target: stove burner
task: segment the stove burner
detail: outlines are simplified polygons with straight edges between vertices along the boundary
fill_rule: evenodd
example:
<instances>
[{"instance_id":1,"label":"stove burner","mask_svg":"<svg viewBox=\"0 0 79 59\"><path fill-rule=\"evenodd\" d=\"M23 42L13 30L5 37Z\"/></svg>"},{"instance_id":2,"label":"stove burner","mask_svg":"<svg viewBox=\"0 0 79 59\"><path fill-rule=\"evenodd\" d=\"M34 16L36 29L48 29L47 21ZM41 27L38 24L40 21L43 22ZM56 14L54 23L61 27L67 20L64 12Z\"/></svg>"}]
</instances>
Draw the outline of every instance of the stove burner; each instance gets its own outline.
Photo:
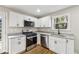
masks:
<instances>
[{"instance_id":1,"label":"stove burner","mask_svg":"<svg viewBox=\"0 0 79 59\"><path fill-rule=\"evenodd\" d=\"M23 34L27 36L27 37L32 36L38 35L36 33L32 32L23 32Z\"/></svg>"}]
</instances>

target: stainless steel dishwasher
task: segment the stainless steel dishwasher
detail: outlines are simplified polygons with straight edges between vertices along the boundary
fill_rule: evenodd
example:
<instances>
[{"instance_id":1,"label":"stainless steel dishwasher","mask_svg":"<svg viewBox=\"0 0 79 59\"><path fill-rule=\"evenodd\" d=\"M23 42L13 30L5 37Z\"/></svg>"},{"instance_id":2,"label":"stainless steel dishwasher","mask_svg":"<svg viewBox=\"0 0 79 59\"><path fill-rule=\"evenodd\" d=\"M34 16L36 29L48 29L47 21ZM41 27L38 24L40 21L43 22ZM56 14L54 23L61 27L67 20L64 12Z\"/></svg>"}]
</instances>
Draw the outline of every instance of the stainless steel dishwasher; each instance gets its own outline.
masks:
<instances>
[{"instance_id":1,"label":"stainless steel dishwasher","mask_svg":"<svg viewBox=\"0 0 79 59\"><path fill-rule=\"evenodd\" d=\"M41 46L46 47L44 48L49 48L49 36L44 34L42 34L40 35L41 39Z\"/></svg>"}]
</instances>

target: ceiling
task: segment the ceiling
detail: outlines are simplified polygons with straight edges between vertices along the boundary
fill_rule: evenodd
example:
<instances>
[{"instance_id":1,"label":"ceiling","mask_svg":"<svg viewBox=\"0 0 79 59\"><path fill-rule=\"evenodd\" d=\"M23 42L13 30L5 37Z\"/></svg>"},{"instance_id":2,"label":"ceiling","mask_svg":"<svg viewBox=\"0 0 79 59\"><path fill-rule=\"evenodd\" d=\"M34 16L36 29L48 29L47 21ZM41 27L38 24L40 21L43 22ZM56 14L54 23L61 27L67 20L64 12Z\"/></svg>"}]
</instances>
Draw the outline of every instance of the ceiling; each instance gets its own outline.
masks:
<instances>
[{"instance_id":1,"label":"ceiling","mask_svg":"<svg viewBox=\"0 0 79 59\"><path fill-rule=\"evenodd\" d=\"M5 5L5 7L7 7L15 11L16 11L26 14L37 17L42 17L49 14L57 11L62 9L70 7L70 5ZM40 13L39 13L35 10L37 10L38 7L40 9Z\"/></svg>"}]
</instances>

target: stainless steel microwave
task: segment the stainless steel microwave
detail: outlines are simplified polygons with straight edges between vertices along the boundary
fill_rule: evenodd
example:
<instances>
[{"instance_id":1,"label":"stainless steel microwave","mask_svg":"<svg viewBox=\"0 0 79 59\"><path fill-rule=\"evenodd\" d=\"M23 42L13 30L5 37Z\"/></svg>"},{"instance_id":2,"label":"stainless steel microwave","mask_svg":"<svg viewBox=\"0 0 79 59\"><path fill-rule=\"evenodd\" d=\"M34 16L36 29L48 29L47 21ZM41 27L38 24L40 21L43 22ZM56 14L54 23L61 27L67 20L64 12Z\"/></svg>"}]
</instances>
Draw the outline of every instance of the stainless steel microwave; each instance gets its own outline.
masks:
<instances>
[{"instance_id":1,"label":"stainless steel microwave","mask_svg":"<svg viewBox=\"0 0 79 59\"><path fill-rule=\"evenodd\" d=\"M34 27L34 22L32 21L28 21L24 20L24 27Z\"/></svg>"}]
</instances>

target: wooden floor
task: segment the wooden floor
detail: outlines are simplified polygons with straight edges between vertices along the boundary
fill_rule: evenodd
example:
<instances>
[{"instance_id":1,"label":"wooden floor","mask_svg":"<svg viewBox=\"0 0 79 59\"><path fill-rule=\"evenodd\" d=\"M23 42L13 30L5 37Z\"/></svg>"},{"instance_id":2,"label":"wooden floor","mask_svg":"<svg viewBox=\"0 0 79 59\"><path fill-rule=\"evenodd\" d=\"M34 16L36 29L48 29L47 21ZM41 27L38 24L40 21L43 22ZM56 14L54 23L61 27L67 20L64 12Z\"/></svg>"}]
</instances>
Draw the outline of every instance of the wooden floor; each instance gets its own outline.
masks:
<instances>
[{"instance_id":1,"label":"wooden floor","mask_svg":"<svg viewBox=\"0 0 79 59\"><path fill-rule=\"evenodd\" d=\"M56 54L54 52L50 51L50 50L45 48L38 45L39 46L37 46L31 50L27 52L23 53L26 54Z\"/></svg>"}]
</instances>

